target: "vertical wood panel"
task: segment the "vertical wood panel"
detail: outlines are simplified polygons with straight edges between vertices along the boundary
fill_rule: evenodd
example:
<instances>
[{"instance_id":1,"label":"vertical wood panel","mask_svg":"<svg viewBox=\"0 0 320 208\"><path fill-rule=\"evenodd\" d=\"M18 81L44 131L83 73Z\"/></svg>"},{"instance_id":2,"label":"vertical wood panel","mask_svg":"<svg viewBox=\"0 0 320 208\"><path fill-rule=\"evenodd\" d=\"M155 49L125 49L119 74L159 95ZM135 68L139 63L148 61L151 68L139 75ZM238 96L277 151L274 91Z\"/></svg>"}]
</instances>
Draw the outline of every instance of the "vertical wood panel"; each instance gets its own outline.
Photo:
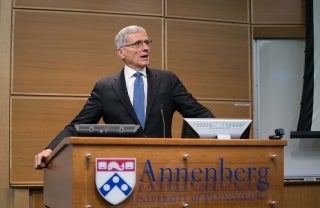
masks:
<instances>
[{"instance_id":1,"label":"vertical wood panel","mask_svg":"<svg viewBox=\"0 0 320 208\"><path fill-rule=\"evenodd\" d=\"M106 15L98 15L74 13L54 12L22 11L15 11L15 26L13 64L13 93L53 93L76 94L85 94L90 92L95 82L105 76L119 71L123 66L122 62L116 54L113 43L114 37L122 27L133 24L137 24L147 28L150 36L154 41L152 47L154 51L152 55L151 65L158 67L162 67L162 26L161 19L155 18L146 18Z\"/></svg>"},{"instance_id":2,"label":"vertical wood panel","mask_svg":"<svg viewBox=\"0 0 320 208\"><path fill-rule=\"evenodd\" d=\"M249 55L250 57L249 27L245 25L239 25L223 24L192 21L167 20L167 68L177 73L182 80L195 97L217 99L244 100L249 101L250 86L250 80Z\"/></svg>"},{"instance_id":3,"label":"vertical wood panel","mask_svg":"<svg viewBox=\"0 0 320 208\"><path fill-rule=\"evenodd\" d=\"M42 189L38 189L40 190L30 190L31 194L30 199L31 197L30 203L30 207L28 208L41 208L45 207L42 205L44 204L43 201L43 193Z\"/></svg>"},{"instance_id":4,"label":"vertical wood panel","mask_svg":"<svg viewBox=\"0 0 320 208\"><path fill-rule=\"evenodd\" d=\"M243 22L249 22L249 0L203 0L199 1L189 0L166 0L166 15L170 17L179 17L191 19L198 19L217 20L222 21Z\"/></svg>"},{"instance_id":5,"label":"vertical wood panel","mask_svg":"<svg viewBox=\"0 0 320 208\"><path fill-rule=\"evenodd\" d=\"M84 99L70 99L26 97L18 97L12 99L12 113L11 152L11 176L10 174L11 185L35 184L39 185L42 184L43 176L43 172L34 169L34 156L43 149L44 149L49 142L62 130L65 125L69 123L80 110L84 103Z\"/></svg>"},{"instance_id":6,"label":"vertical wood panel","mask_svg":"<svg viewBox=\"0 0 320 208\"><path fill-rule=\"evenodd\" d=\"M11 47L10 43L11 37L11 20L10 22L11 14L11 0L1 0L0 3L0 162L1 166L0 173L0 190L7 190L9 187L9 156L10 152L9 148L10 144L9 137L9 127L10 116L9 112L10 106L9 107L10 85L10 80L11 52ZM0 208L2 202L5 207L6 201L0 202ZM6 192L0 191L0 195Z\"/></svg>"},{"instance_id":7,"label":"vertical wood panel","mask_svg":"<svg viewBox=\"0 0 320 208\"><path fill-rule=\"evenodd\" d=\"M13 208L29 208L29 189L15 189L14 192L14 201Z\"/></svg>"},{"instance_id":8,"label":"vertical wood panel","mask_svg":"<svg viewBox=\"0 0 320 208\"><path fill-rule=\"evenodd\" d=\"M0 188L0 207L7 208L12 208L13 204L13 200L12 200L14 195L12 194L14 193L12 189L8 188ZM2 174L1 176L3 176ZM7 180L8 182L8 179Z\"/></svg>"},{"instance_id":9,"label":"vertical wood panel","mask_svg":"<svg viewBox=\"0 0 320 208\"><path fill-rule=\"evenodd\" d=\"M14 0L14 8L36 8L49 9L72 10L83 11L100 12L123 13L155 15L163 15L163 0L136 0L132 1L124 0L89 0L91 1L85 0L53 0L55 1L49 0Z\"/></svg>"},{"instance_id":10,"label":"vertical wood panel","mask_svg":"<svg viewBox=\"0 0 320 208\"><path fill-rule=\"evenodd\" d=\"M305 20L305 0L252 0L252 22L255 24L304 24Z\"/></svg>"},{"instance_id":11,"label":"vertical wood panel","mask_svg":"<svg viewBox=\"0 0 320 208\"><path fill-rule=\"evenodd\" d=\"M285 208L300 208L304 207L313 208L319 208L320 206L320 200L319 196L320 190L320 184L317 184L307 183L305 184L286 184L285 186L284 197L285 201L284 199Z\"/></svg>"}]
</instances>

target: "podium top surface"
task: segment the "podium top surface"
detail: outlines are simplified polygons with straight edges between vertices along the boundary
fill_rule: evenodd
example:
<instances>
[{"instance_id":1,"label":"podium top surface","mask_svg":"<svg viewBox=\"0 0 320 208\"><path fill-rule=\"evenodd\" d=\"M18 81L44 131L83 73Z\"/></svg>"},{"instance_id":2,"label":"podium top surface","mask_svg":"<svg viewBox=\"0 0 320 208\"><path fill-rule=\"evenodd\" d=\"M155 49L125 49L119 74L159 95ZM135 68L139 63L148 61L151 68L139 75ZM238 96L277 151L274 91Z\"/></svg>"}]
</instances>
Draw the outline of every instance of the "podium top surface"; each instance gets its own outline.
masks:
<instances>
[{"instance_id":1,"label":"podium top surface","mask_svg":"<svg viewBox=\"0 0 320 208\"><path fill-rule=\"evenodd\" d=\"M68 137L61 142L63 146L68 144L77 145L136 145L149 146L156 145L175 146L179 146L183 145L188 146L287 146L287 140L279 140L257 139L192 139L170 138L133 138L111 137Z\"/></svg>"}]
</instances>

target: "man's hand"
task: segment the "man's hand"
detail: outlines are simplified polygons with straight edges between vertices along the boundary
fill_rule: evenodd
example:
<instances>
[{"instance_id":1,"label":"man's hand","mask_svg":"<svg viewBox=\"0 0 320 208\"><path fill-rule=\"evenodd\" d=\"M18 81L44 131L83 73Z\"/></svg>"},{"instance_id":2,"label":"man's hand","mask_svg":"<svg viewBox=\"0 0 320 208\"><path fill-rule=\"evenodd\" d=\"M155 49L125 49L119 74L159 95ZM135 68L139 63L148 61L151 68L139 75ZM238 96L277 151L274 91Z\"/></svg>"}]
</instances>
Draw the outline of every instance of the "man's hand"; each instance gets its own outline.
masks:
<instances>
[{"instance_id":1,"label":"man's hand","mask_svg":"<svg viewBox=\"0 0 320 208\"><path fill-rule=\"evenodd\" d=\"M35 156L35 169L41 170L41 169L45 168L45 162L47 158L48 158L52 151L51 149L46 149L44 150Z\"/></svg>"}]
</instances>

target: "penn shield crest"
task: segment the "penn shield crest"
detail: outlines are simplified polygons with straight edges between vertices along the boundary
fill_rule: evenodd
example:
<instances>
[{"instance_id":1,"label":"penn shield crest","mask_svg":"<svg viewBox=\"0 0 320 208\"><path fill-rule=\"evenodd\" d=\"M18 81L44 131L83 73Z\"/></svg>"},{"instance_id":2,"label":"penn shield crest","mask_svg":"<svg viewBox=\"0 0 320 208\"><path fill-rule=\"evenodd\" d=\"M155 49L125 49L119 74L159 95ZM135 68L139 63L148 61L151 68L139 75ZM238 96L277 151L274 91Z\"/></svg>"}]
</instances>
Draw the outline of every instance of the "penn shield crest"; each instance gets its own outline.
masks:
<instances>
[{"instance_id":1,"label":"penn shield crest","mask_svg":"<svg viewBox=\"0 0 320 208\"><path fill-rule=\"evenodd\" d=\"M125 200L132 192L134 188L136 180L136 158L96 158L96 186L100 194L105 200L114 205L118 204Z\"/></svg>"}]
</instances>

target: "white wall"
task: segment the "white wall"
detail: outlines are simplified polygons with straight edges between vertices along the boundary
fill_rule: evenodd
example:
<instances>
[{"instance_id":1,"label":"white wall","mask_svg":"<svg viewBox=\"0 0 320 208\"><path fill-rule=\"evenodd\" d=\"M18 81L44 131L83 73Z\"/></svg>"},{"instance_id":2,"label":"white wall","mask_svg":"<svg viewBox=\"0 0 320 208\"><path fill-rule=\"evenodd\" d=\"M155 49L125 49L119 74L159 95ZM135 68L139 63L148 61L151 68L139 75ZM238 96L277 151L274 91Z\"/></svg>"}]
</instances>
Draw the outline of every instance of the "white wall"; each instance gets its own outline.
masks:
<instances>
[{"instance_id":1,"label":"white wall","mask_svg":"<svg viewBox=\"0 0 320 208\"><path fill-rule=\"evenodd\" d=\"M304 178L316 176L320 176L320 139L290 139L290 131L296 131L299 116L300 104L302 92L304 65L304 59L305 41L294 39L275 39L267 40L262 39L256 41L254 45L255 49L254 79L255 85L255 110L254 114L255 126L254 132L256 138L267 138L274 133L274 129L282 127L285 131L284 139L287 139L288 144L285 148L285 163L284 172L285 178Z\"/></svg>"}]
</instances>

